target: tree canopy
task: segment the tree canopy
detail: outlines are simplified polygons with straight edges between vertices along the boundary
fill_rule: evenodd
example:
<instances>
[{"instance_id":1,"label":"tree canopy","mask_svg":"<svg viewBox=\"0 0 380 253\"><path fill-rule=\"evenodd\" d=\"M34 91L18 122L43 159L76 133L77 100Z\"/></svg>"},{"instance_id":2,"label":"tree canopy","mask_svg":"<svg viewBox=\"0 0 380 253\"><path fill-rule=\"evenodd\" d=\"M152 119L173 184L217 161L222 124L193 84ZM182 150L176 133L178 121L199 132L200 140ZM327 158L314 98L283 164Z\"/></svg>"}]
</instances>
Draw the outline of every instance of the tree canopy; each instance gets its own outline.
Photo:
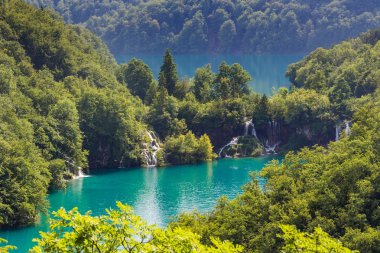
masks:
<instances>
[{"instance_id":1,"label":"tree canopy","mask_svg":"<svg viewBox=\"0 0 380 253\"><path fill-rule=\"evenodd\" d=\"M136 58L126 65L118 66L103 43L87 30L75 25L65 25L59 16L49 10L35 9L19 0L14 0L0 6L0 169L0 227L32 224L48 205L45 197L49 190L65 187L65 182L82 170L115 167L124 167L144 164L144 152L153 147L163 147L160 154L166 163L176 164L200 162L215 158L214 152L226 144L232 137L245 135L236 151L258 156L267 142L281 143L283 151L291 150L281 162L273 161L259 175L267 181L262 189L255 174L244 188L244 192L233 200L222 198L212 212L205 214L194 213L182 215L166 229L158 229L148 225L132 214L130 208L119 204L119 211L109 210L107 215L96 217L80 214L76 211L58 211L51 232L43 233L34 252L79 251L93 247L108 247L115 252L126 237L128 242L126 249L163 249L214 252L241 252L240 244L249 252L270 252L308 250L312 240L319 240L316 246L319 251L349 252L348 248L365 252L380 252L379 206L380 110L379 71L380 37L377 29L328 49L318 49L301 61L289 66L288 75L294 86L290 89L279 89L270 97L256 93L247 86L251 76L239 65L222 63L214 74L209 66L198 69L194 79L179 80L174 59L169 50L165 53L158 83L154 80L148 67ZM216 11L212 25L225 27L220 31L219 37L240 27L229 15L235 6L227 1L223 10ZM190 30L208 22L207 16L200 10L186 26ZM164 4L176 7L176 2L166 1L155 5L149 2L139 3L154 10ZM340 134L340 140L331 143L342 122L351 128ZM256 136L245 134L244 125L255 124ZM287 12L287 20L293 25L296 16ZM181 36L195 40L187 29ZM241 152L243 145L251 145L247 152ZM370 2L361 6L362 10L371 6ZM143 238L150 240L145 243L136 241ZM157 28L157 22L152 22L152 30ZM237 42L235 38L223 46ZM81 231L73 231L77 225ZM319 7L315 2L308 4Z\"/></svg>"},{"instance_id":2,"label":"tree canopy","mask_svg":"<svg viewBox=\"0 0 380 253\"><path fill-rule=\"evenodd\" d=\"M318 49L300 62L290 66L288 74L297 86L290 90L282 89L270 98L262 96L255 101L259 106L252 109L256 124L273 126L271 119L281 123L283 134L290 130L293 134L289 139L288 145L296 145L300 136L317 143L327 135L331 134L335 124L344 118L351 127L341 135L338 141L328 141L323 145L316 145L288 152L282 161L274 161L269 164L258 174L252 174L252 181L244 187L244 192L235 199L221 198L212 212L204 214L194 213L180 215L171 225L190 228L193 232L200 234L205 242L210 242L206 237L213 236L242 245L247 252L350 252L347 248L361 252L378 252L380 239L379 202L380 148L379 144L380 110L380 89L375 74L378 70L379 58L374 56L379 54L379 41L378 32L372 31L356 39L345 42L330 49ZM372 82L372 88L363 93L354 94L354 90ZM337 93L338 87L347 87L348 95ZM259 186L258 176L267 180L263 187ZM326 235L322 230L338 240L323 239ZM351 80L356 74L362 78ZM300 141L298 147L305 146ZM288 234L282 235L285 230Z\"/></svg>"},{"instance_id":3,"label":"tree canopy","mask_svg":"<svg viewBox=\"0 0 380 253\"><path fill-rule=\"evenodd\" d=\"M139 217L133 214L132 208L119 202L117 204L118 209L108 209L106 215L98 216L91 216L89 211L82 216L75 207L72 211L67 211L63 208L54 213L54 218L51 222L50 228L50 232L41 232L41 238L34 240L39 244L30 251L33 253L47 253L60 252L64 253L79 252L108 253L125 252L133 253L150 252L167 252L180 253L184 252L225 253L235 253L242 252L243 248L238 245L235 246L227 241L222 241L217 238L210 238L213 244L212 246L202 244L199 236L187 230L181 228L167 229L158 228L153 225L149 225Z\"/></svg>"},{"instance_id":4,"label":"tree canopy","mask_svg":"<svg viewBox=\"0 0 380 253\"><path fill-rule=\"evenodd\" d=\"M68 23L80 23L101 37L108 45L114 53L163 52L167 47L172 48L174 52L190 53L201 52L285 53L296 52L308 52L318 47L326 47L346 39L354 37L380 25L380 8L377 0L354 1L324 0L315 1L307 0L249 0L245 1L219 0L184 1L180 0L167 1L159 0L75 1L51 0L26 0L36 6L51 7L63 16Z\"/></svg>"}]
</instances>

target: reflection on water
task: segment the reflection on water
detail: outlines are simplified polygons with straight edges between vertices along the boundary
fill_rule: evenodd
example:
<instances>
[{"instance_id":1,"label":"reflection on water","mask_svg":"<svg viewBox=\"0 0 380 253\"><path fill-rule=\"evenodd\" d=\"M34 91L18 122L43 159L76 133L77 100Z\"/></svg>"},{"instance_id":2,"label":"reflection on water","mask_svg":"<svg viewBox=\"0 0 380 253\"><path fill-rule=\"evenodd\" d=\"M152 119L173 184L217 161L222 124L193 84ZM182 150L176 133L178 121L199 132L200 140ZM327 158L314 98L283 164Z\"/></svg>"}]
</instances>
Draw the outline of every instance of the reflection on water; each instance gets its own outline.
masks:
<instances>
[{"instance_id":1,"label":"reflection on water","mask_svg":"<svg viewBox=\"0 0 380 253\"><path fill-rule=\"evenodd\" d=\"M83 184L83 179L85 178L81 177L83 178L78 178L74 180L71 181L71 185L72 191L78 192L82 192Z\"/></svg>"},{"instance_id":2,"label":"reflection on water","mask_svg":"<svg viewBox=\"0 0 380 253\"><path fill-rule=\"evenodd\" d=\"M211 210L218 198L224 195L231 199L241 192L242 185L249 181L249 171L260 171L266 163L272 159L271 157L262 157L258 158L236 159L225 159L203 164L162 168L139 168L96 171L89 177L71 181L66 189L49 195L51 211L64 207L69 210L76 206L83 213L91 209L94 216L104 214L106 208L115 208L116 200L129 204L135 209L135 213L141 216L150 223L155 223L160 226L166 225L171 218L179 213L196 209L202 212ZM38 237L38 230L46 231L48 227L45 216L43 216L40 223L28 228L0 232L0 237L7 239L11 245L15 245L19 248L18 252L27 252L33 245L32 238Z\"/></svg>"},{"instance_id":3,"label":"reflection on water","mask_svg":"<svg viewBox=\"0 0 380 253\"><path fill-rule=\"evenodd\" d=\"M213 168L212 164L213 166L212 162L209 162L206 164L207 168L207 179L208 179L207 181L209 185L212 183L213 173Z\"/></svg>"},{"instance_id":4,"label":"reflection on water","mask_svg":"<svg viewBox=\"0 0 380 253\"><path fill-rule=\"evenodd\" d=\"M179 55L174 55L177 66L177 69L181 77L193 77L195 73L196 69L210 63L214 72L216 72L220 64L224 61L229 64L238 63L242 65L250 74L253 78L251 85L254 91L271 95L273 87L276 89L282 86L289 87L289 81L285 76L286 71L289 64L294 63L302 59L305 54L277 55L250 55L220 54L216 55L208 54L181 54ZM157 78L162 62L162 54L139 54L133 55L116 56L118 62L125 63L134 57L141 59L151 68L156 78Z\"/></svg>"},{"instance_id":5,"label":"reflection on water","mask_svg":"<svg viewBox=\"0 0 380 253\"><path fill-rule=\"evenodd\" d=\"M137 200L134 206L135 212L137 213L145 220L150 224L156 224L161 225L163 224L162 219L161 209L159 200L158 185L158 173L157 168L145 168L143 173L144 177L144 185L137 194Z\"/></svg>"}]
</instances>

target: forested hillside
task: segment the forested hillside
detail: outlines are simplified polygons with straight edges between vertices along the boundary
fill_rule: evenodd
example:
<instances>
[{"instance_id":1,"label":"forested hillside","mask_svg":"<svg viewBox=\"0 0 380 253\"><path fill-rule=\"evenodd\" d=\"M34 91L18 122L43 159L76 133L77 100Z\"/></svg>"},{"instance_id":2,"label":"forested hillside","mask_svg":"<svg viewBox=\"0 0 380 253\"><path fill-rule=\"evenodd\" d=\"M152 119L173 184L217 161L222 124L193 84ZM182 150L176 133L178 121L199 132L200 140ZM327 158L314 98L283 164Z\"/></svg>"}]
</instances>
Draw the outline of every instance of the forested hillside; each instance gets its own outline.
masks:
<instances>
[{"instance_id":1,"label":"forested hillside","mask_svg":"<svg viewBox=\"0 0 380 253\"><path fill-rule=\"evenodd\" d=\"M65 186L65 180L91 165L110 165L115 163L140 164L139 151L142 134L146 127L140 119L146 110L141 102L130 94L126 87L118 82L114 73L117 66L104 44L85 29L77 26L66 26L55 15L45 11L37 10L21 1L5 1L0 7L0 102L1 106L0 139L0 176L1 182L0 203L0 226L9 226L22 225L34 222L38 213L46 207L45 197L48 189L57 189Z\"/></svg>"},{"instance_id":2,"label":"forested hillside","mask_svg":"<svg viewBox=\"0 0 380 253\"><path fill-rule=\"evenodd\" d=\"M297 63L290 65L288 70L287 75L294 86L314 90L320 93L328 96L332 104L332 109L338 118L341 120L352 116L352 111L350 108L350 98L359 98L366 94L373 93L380 83L379 48L380 30L378 29L366 33L359 37L342 43L330 49L325 49L321 48L314 51L303 60Z\"/></svg>"},{"instance_id":3,"label":"forested hillside","mask_svg":"<svg viewBox=\"0 0 380 253\"><path fill-rule=\"evenodd\" d=\"M359 34L380 25L380 6L377 0L324 0L320 1L304 0L250 0L246 1L226 0L203 0L199 1L183 0L168 1L162 0L148 0L87 1L77 0L72 1L54 0L26 0L36 6L51 7L60 13L68 23L81 23L101 37L115 54L143 52L162 52L168 46L176 52L190 53L195 52L237 52L254 53L274 52L279 53L306 52L322 46L328 46Z\"/></svg>"}]
</instances>

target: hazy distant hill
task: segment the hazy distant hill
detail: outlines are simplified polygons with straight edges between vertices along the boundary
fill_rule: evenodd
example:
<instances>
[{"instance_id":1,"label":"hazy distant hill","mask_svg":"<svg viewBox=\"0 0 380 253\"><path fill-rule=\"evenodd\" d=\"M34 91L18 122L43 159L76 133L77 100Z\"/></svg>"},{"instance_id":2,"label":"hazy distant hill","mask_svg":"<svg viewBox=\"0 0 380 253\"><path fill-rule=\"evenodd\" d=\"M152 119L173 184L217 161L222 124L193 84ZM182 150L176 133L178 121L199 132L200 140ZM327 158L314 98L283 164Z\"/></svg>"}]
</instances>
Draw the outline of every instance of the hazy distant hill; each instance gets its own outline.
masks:
<instances>
[{"instance_id":1,"label":"hazy distant hill","mask_svg":"<svg viewBox=\"0 0 380 253\"><path fill-rule=\"evenodd\" d=\"M52 7L62 15L67 22L82 23L88 28L103 38L113 52L145 52L160 51L168 46L177 52L273 52L284 53L306 51L314 49L320 46L329 46L380 25L380 5L378 0L322 0L318 1L308 0L183 0L166 1L162 0L94 0L26 0L36 6Z\"/></svg>"}]
</instances>

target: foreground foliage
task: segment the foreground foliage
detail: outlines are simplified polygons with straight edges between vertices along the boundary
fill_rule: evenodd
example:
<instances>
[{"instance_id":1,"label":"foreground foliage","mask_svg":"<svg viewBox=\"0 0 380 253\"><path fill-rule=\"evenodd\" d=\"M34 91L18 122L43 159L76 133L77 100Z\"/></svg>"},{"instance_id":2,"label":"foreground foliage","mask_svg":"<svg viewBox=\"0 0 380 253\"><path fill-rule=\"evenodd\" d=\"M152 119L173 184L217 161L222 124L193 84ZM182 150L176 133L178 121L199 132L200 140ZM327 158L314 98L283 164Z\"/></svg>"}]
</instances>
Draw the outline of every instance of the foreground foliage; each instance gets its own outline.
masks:
<instances>
[{"instance_id":1,"label":"foreground foliage","mask_svg":"<svg viewBox=\"0 0 380 253\"><path fill-rule=\"evenodd\" d=\"M99 253L104 252L174 252L180 253L185 252L224 253L235 253L242 252L243 248L240 246L235 246L227 241L222 241L216 238L210 238L212 245L208 246L201 244L199 236L185 229L180 228L170 229L162 229L149 225L139 217L134 215L132 209L127 206L117 202L118 210L107 209L107 215L97 216L91 216L89 212L84 215L80 214L76 208L70 211L62 209L54 213L55 218L51 221L50 232L41 232L41 238L34 240L39 244L31 250L32 253L53 252L69 253L74 252L95 252Z\"/></svg>"},{"instance_id":2,"label":"foreground foliage","mask_svg":"<svg viewBox=\"0 0 380 253\"><path fill-rule=\"evenodd\" d=\"M235 245L228 241L223 241L214 237L210 237L211 245L205 245L200 241L201 237L187 229L179 227L162 229L158 228L154 225L149 225L139 217L133 214L132 208L119 202L117 204L118 209L106 209L107 214L100 216L91 216L91 212L81 215L76 207L69 212L62 208L53 214L55 218L50 221L50 232L40 232L41 237L34 240L38 244L30 250L31 253L68 252L95 252L99 253L104 252L176 252L180 253L187 252L218 253L234 253L243 252L243 246ZM280 225L281 232L277 236L285 242L280 252L294 253L292 252L337 252L335 253L352 252L347 248L342 246L341 242L332 238L320 228L316 228L312 234L299 232L294 226L284 225ZM16 248L12 246L4 246L0 248L0 252L6 253Z\"/></svg>"},{"instance_id":3,"label":"foreground foliage","mask_svg":"<svg viewBox=\"0 0 380 253\"><path fill-rule=\"evenodd\" d=\"M18 249L14 246L8 245L0 245L0 253L7 253L13 250L14 250ZM7 244L7 241L3 239L0 238L0 244Z\"/></svg>"},{"instance_id":4,"label":"foreground foliage","mask_svg":"<svg viewBox=\"0 0 380 253\"><path fill-rule=\"evenodd\" d=\"M332 238L319 227L315 228L314 232L312 234L299 232L294 226L285 225L281 225L280 227L283 233L278 236L284 240L285 246L281 250L281 252L288 253L296 253L300 252L307 253L345 253L356 252L349 249L343 246L341 242L337 240Z\"/></svg>"}]
</instances>

